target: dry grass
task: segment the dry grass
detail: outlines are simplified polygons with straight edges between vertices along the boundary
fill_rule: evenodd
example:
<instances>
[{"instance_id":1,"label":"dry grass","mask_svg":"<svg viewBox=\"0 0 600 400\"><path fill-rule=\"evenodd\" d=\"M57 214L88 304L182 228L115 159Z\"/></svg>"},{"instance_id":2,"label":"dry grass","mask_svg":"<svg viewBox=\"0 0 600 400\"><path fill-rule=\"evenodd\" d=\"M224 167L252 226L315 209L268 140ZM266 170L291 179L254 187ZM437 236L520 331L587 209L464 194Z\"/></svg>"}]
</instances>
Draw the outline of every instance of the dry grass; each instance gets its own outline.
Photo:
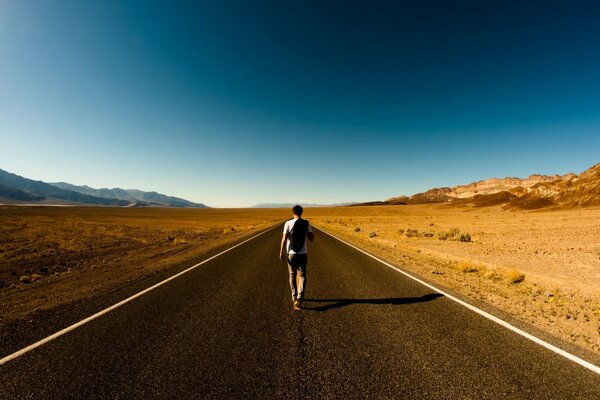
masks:
<instances>
[{"instance_id":1,"label":"dry grass","mask_svg":"<svg viewBox=\"0 0 600 400\"><path fill-rule=\"evenodd\" d=\"M517 284L523 282L525 279L525 274L522 273L516 270L511 270L507 272L507 278L509 282L513 284Z\"/></svg>"},{"instance_id":2,"label":"dry grass","mask_svg":"<svg viewBox=\"0 0 600 400\"><path fill-rule=\"evenodd\" d=\"M169 268L185 260L200 256L217 247L225 245L289 217L289 210L242 209L201 209L49 207L0 207L0 295L3 300L0 306L0 324L23 316L36 309L45 309L80 298L101 293L134 280Z\"/></svg>"},{"instance_id":3,"label":"dry grass","mask_svg":"<svg viewBox=\"0 0 600 400\"><path fill-rule=\"evenodd\" d=\"M467 261L459 261L457 264L457 269L465 273L472 273L479 272L481 268L481 267L477 265Z\"/></svg>"},{"instance_id":4,"label":"dry grass","mask_svg":"<svg viewBox=\"0 0 600 400\"><path fill-rule=\"evenodd\" d=\"M465 295L500 308L518 318L552 334L600 354L600 249L597 241L600 236L600 208L577 209L556 211L505 211L498 207L476 208L456 208L440 205L416 205L411 206L338 207L307 210L307 216L314 224L438 284L461 292ZM347 228L347 221L362 228L357 232ZM369 238L366 233L377 231L377 237Z\"/></svg>"}]
</instances>

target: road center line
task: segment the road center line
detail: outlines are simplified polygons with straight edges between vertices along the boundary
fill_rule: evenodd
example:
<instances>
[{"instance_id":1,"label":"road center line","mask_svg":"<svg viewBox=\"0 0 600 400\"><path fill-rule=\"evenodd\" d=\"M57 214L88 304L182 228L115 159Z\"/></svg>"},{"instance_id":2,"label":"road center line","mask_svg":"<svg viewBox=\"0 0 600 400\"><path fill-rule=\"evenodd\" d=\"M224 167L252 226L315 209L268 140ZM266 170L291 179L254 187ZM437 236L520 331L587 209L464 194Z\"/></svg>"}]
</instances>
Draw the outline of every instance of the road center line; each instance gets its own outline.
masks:
<instances>
[{"instance_id":1,"label":"road center line","mask_svg":"<svg viewBox=\"0 0 600 400\"><path fill-rule=\"evenodd\" d=\"M0 360L0 366L23 355L28 352L49 342L87 323L145 294L184 274L185 274L202 265L240 246L276 228L276 227L280 225L279 223L274 226L223 251L172 276L156 284L133 295L109 307L86 318L45 338L11 354L1 359Z\"/></svg>"},{"instance_id":2,"label":"road center line","mask_svg":"<svg viewBox=\"0 0 600 400\"><path fill-rule=\"evenodd\" d=\"M408 273L354 245L349 243L342 239L322 229L318 230L332 237L394 270L419 283L451 300L452 300L482 316L520 335L547 349L572 361L595 373L600 375L600 367L597 366L553 345L541 339L518 328L503 320L480 309L443 291L432 285Z\"/></svg>"}]
</instances>

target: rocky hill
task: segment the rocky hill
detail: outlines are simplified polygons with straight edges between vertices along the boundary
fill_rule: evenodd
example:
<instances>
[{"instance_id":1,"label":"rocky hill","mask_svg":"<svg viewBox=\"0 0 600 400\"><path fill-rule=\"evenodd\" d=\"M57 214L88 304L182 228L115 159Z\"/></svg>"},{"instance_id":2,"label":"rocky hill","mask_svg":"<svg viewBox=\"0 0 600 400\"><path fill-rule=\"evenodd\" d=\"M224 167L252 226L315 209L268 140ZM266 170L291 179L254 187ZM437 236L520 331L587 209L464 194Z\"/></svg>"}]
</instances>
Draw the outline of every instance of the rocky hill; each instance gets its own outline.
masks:
<instances>
[{"instance_id":1,"label":"rocky hill","mask_svg":"<svg viewBox=\"0 0 600 400\"><path fill-rule=\"evenodd\" d=\"M542 182L528 188L518 187L508 191L512 194L518 197L507 204L510 207L514 207L530 209L552 206L563 208L567 208L593 206L600 206L600 163L599 163L579 175L571 174L565 176L560 179L549 182Z\"/></svg>"},{"instance_id":2,"label":"rocky hill","mask_svg":"<svg viewBox=\"0 0 600 400\"><path fill-rule=\"evenodd\" d=\"M564 175L531 175L524 179L512 177L502 178L494 178L452 187L434 188L422 193L418 193L410 197L404 196L394 197L382 202L373 202L369 204L385 204L389 205L410 204L446 203L456 205L466 205L480 207L499 205L503 205L507 208L534 209L546 207L554 207L569 208L583 206L600 206L600 162L579 175L571 173Z\"/></svg>"}]
</instances>

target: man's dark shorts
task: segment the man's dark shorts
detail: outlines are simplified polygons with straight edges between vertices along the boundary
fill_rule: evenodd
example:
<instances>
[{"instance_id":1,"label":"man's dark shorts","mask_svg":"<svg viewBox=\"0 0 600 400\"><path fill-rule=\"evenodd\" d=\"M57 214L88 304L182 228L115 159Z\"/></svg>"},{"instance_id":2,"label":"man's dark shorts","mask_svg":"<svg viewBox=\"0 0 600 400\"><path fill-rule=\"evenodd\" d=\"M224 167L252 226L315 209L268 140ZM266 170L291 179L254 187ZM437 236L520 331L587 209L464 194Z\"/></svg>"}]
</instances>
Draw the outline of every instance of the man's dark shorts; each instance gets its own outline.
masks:
<instances>
[{"instance_id":1,"label":"man's dark shorts","mask_svg":"<svg viewBox=\"0 0 600 400\"><path fill-rule=\"evenodd\" d=\"M295 270L296 270L300 269L304 271L306 267L307 263L307 254L288 254L288 264Z\"/></svg>"}]
</instances>

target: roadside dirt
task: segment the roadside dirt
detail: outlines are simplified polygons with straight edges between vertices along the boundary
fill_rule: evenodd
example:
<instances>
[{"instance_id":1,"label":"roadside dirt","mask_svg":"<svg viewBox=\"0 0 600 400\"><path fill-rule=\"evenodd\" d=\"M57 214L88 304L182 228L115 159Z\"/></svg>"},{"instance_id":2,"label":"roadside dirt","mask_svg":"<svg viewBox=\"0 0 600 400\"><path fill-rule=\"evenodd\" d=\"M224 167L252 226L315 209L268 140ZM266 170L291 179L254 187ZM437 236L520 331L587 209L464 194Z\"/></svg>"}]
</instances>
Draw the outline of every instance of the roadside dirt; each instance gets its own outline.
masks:
<instances>
[{"instance_id":1,"label":"roadside dirt","mask_svg":"<svg viewBox=\"0 0 600 400\"><path fill-rule=\"evenodd\" d=\"M349 207L310 209L306 216L313 224L373 253L381 256L433 282L437 282L469 297L496 307L525 322L600 355L600 208L537 212L505 211L498 207L478 208L453 208L437 205L414 205L405 206Z\"/></svg>"},{"instance_id":2,"label":"roadside dirt","mask_svg":"<svg viewBox=\"0 0 600 400\"><path fill-rule=\"evenodd\" d=\"M249 236L286 218L290 214L288 210L159 209L59 207L0 207L0 315L0 326L16 319L22 319L37 310L45 310L83 298L97 295L168 269L184 261L198 257L216 248Z\"/></svg>"}]
</instances>

